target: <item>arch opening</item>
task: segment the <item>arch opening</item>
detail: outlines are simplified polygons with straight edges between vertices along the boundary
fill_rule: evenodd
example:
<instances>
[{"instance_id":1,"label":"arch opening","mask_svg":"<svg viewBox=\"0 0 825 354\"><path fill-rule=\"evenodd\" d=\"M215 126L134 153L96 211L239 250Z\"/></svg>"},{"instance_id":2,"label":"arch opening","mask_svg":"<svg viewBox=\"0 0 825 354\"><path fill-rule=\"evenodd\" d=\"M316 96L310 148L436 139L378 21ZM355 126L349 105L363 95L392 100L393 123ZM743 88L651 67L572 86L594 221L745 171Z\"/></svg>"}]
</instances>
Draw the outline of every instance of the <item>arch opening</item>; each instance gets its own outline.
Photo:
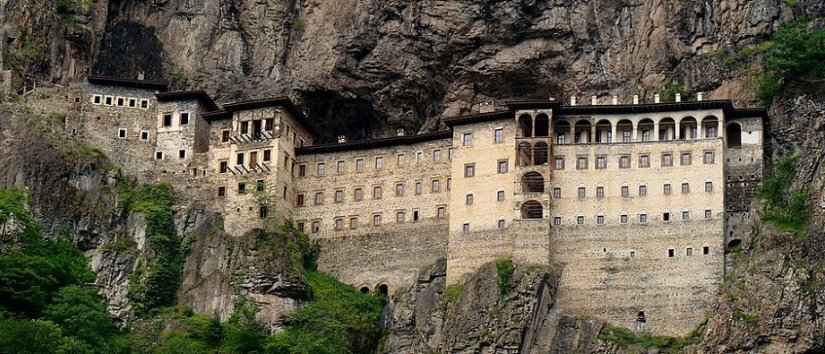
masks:
<instances>
[{"instance_id":1,"label":"arch opening","mask_svg":"<svg viewBox=\"0 0 825 354\"><path fill-rule=\"evenodd\" d=\"M612 124L607 120L600 120L596 125L596 134L595 139L596 143L612 143Z\"/></svg>"},{"instance_id":2,"label":"arch opening","mask_svg":"<svg viewBox=\"0 0 825 354\"><path fill-rule=\"evenodd\" d=\"M741 126L737 123L731 123L726 126L726 133L725 131L727 141L727 145L729 148L734 147L741 147Z\"/></svg>"},{"instance_id":3,"label":"arch opening","mask_svg":"<svg viewBox=\"0 0 825 354\"><path fill-rule=\"evenodd\" d=\"M522 219L543 219L543 207L540 202L534 200L530 200L522 204L521 209L521 215Z\"/></svg>"},{"instance_id":4,"label":"arch opening","mask_svg":"<svg viewBox=\"0 0 825 354\"><path fill-rule=\"evenodd\" d=\"M555 136L556 144L571 144L571 139L569 135L571 130L570 123L562 120L555 123L554 128L554 132Z\"/></svg>"},{"instance_id":5,"label":"arch opening","mask_svg":"<svg viewBox=\"0 0 825 354\"><path fill-rule=\"evenodd\" d=\"M718 132L719 120L714 116L706 116L702 121L702 133L704 138L714 138L718 137Z\"/></svg>"},{"instance_id":6,"label":"arch opening","mask_svg":"<svg viewBox=\"0 0 825 354\"><path fill-rule=\"evenodd\" d=\"M519 117L519 127L522 137L533 137L533 119L529 114L524 114Z\"/></svg>"},{"instance_id":7,"label":"arch opening","mask_svg":"<svg viewBox=\"0 0 825 354\"><path fill-rule=\"evenodd\" d=\"M675 127L676 127L674 119L670 118L664 118L659 121L659 133L658 131L660 141L669 141L675 139Z\"/></svg>"},{"instance_id":8,"label":"arch opening","mask_svg":"<svg viewBox=\"0 0 825 354\"><path fill-rule=\"evenodd\" d=\"M389 292L388 287L386 284L380 284L378 287L378 292L381 296L386 297L387 297Z\"/></svg>"},{"instance_id":9,"label":"arch opening","mask_svg":"<svg viewBox=\"0 0 825 354\"><path fill-rule=\"evenodd\" d=\"M679 139L681 140L694 139L698 138L697 122L695 118L691 117L685 117L680 120L680 134Z\"/></svg>"},{"instance_id":10,"label":"arch opening","mask_svg":"<svg viewBox=\"0 0 825 354\"><path fill-rule=\"evenodd\" d=\"M652 119L646 118L639 121L637 131L637 137L640 141L645 142L653 141L654 136L653 133L655 125Z\"/></svg>"},{"instance_id":11,"label":"arch opening","mask_svg":"<svg viewBox=\"0 0 825 354\"><path fill-rule=\"evenodd\" d=\"M576 139L575 143L580 144L588 144L592 142L591 132L592 130L592 124L588 121L583 120L576 122L575 127L575 139Z\"/></svg>"},{"instance_id":12,"label":"arch opening","mask_svg":"<svg viewBox=\"0 0 825 354\"><path fill-rule=\"evenodd\" d=\"M549 136L549 117L545 114L539 114L535 119L535 128L534 135L537 137L545 137Z\"/></svg>"},{"instance_id":13,"label":"arch opening","mask_svg":"<svg viewBox=\"0 0 825 354\"><path fill-rule=\"evenodd\" d=\"M617 135L619 136L620 142L624 143L628 143L632 142L632 138L633 126L632 122L629 120L622 120L617 123Z\"/></svg>"},{"instance_id":14,"label":"arch opening","mask_svg":"<svg viewBox=\"0 0 825 354\"><path fill-rule=\"evenodd\" d=\"M544 178L540 173L533 171L524 174L522 178L522 191L529 193L543 193L545 188L544 183Z\"/></svg>"},{"instance_id":15,"label":"arch opening","mask_svg":"<svg viewBox=\"0 0 825 354\"><path fill-rule=\"evenodd\" d=\"M532 147L529 143L525 142L521 142L518 146L517 153L518 166L529 166L532 161Z\"/></svg>"},{"instance_id":16,"label":"arch opening","mask_svg":"<svg viewBox=\"0 0 825 354\"><path fill-rule=\"evenodd\" d=\"M360 288L360 292L364 294L368 294L370 290L369 289L369 288L365 286Z\"/></svg>"}]
</instances>

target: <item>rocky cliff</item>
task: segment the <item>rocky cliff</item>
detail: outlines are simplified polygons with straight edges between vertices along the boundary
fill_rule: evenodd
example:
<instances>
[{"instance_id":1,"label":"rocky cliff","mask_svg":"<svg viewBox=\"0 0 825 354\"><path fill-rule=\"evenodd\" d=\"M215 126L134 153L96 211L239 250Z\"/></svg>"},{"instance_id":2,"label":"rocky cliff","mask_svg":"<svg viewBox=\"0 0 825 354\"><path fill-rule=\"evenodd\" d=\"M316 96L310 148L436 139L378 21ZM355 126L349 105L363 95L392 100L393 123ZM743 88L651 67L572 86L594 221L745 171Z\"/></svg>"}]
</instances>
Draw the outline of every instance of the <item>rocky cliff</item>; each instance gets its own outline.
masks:
<instances>
[{"instance_id":1,"label":"rocky cliff","mask_svg":"<svg viewBox=\"0 0 825 354\"><path fill-rule=\"evenodd\" d=\"M762 42L783 23L800 16L817 17L825 16L825 6L818 0L579 1L575 0L539 1L528 0L460 2L452 1L343 0L339 1L295 0L230 1L206 0L58 0L12 0L5 2L5 27L15 38L6 50L9 64L32 79L61 82L81 79L90 73L127 77L144 73L147 78L171 80L177 87L204 88L221 100L288 94L303 103L327 140L344 131L354 138L381 135L398 127L429 130L438 128L441 117L467 112L480 102L511 97L560 99L575 94L585 97L619 95L625 102L635 93L650 100L653 92L680 90L685 93L704 91L713 96L749 102L754 99L747 89L752 58L739 52Z\"/></svg>"}]
</instances>

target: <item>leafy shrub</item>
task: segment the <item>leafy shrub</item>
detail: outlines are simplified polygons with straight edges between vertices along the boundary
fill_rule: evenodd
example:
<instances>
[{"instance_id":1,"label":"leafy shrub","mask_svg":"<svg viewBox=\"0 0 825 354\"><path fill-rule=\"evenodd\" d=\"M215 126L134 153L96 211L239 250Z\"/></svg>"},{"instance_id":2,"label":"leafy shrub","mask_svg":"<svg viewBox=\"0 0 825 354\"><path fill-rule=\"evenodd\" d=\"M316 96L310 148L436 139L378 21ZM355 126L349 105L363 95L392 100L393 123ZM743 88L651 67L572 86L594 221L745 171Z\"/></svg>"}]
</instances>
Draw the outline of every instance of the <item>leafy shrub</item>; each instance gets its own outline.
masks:
<instances>
[{"instance_id":1,"label":"leafy shrub","mask_svg":"<svg viewBox=\"0 0 825 354\"><path fill-rule=\"evenodd\" d=\"M687 346L698 342L701 326L684 338L664 336L655 336L648 333L643 333L637 334L626 328L607 324L601 331L598 336L601 340L615 344L622 348L627 349L631 352L653 349L658 349L660 353L674 353L679 352Z\"/></svg>"},{"instance_id":2,"label":"leafy shrub","mask_svg":"<svg viewBox=\"0 0 825 354\"><path fill-rule=\"evenodd\" d=\"M36 238L39 231L36 223L30 212L26 207L28 200L26 193L17 189L0 189L0 240L9 236L18 236L15 231L15 235L6 235L7 231L10 234L13 230L9 230L14 222L16 231L19 229L19 236L24 239L32 240Z\"/></svg>"},{"instance_id":3,"label":"leafy shrub","mask_svg":"<svg viewBox=\"0 0 825 354\"><path fill-rule=\"evenodd\" d=\"M756 78L758 96L767 104L775 95L779 93L788 81L803 79L807 77L821 78L825 76L825 65L821 65L825 58L825 29L814 30L809 27L808 22L803 19L783 25L771 38L772 45L765 51L765 71Z\"/></svg>"},{"instance_id":4,"label":"leafy shrub","mask_svg":"<svg viewBox=\"0 0 825 354\"><path fill-rule=\"evenodd\" d=\"M105 347L109 338L116 332L106 308L104 304L94 288L85 288L75 285L61 288L53 302L46 306L43 318L51 321L60 326L66 335L70 335L96 347L101 348Z\"/></svg>"},{"instance_id":5,"label":"leafy shrub","mask_svg":"<svg viewBox=\"0 0 825 354\"><path fill-rule=\"evenodd\" d=\"M501 298L504 299L509 292L510 284L514 270L514 266L512 260L508 258L504 259L500 259L496 261L497 276L498 284L499 289Z\"/></svg>"},{"instance_id":6,"label":"leafy shrub","mask_svg":"<svg viewBox=\"0 0 825 354\"><path fill-rule=\"evenodd\" d=\"M663 102L675 102L675 97L678 92L684 96L686 94L684 85L679 82L675 80L671 80L664 87L660 97Z\"/></svg>"},{"instance_id":7,"label":"leafy shrub","mask_svg":"<svg viewBox=\"0 0 825 354\"><path fill-rule=\"evenodd\" d=\"M459 301L462 295L463 291L463 284L452 284L446 288L445 295L446 299L448 303L455 303Z\"/></svg>"},{"instance_id":8,"label":"leafy shrub","mask_svg":"<svg viewBox=\"0 0 825 354\"><path fill-rule=\"evenodd\" d=\"M806 190L796 191L791 188L795 173L795 165L798 160L799 155L792 155L779 160L774 167L772 175L765 178L759 190L759 194L763 202L763 220L776 226L781 230L792 232L799 237L803 237L809 217L808 196Z\"/></svg>"}]
</instances>

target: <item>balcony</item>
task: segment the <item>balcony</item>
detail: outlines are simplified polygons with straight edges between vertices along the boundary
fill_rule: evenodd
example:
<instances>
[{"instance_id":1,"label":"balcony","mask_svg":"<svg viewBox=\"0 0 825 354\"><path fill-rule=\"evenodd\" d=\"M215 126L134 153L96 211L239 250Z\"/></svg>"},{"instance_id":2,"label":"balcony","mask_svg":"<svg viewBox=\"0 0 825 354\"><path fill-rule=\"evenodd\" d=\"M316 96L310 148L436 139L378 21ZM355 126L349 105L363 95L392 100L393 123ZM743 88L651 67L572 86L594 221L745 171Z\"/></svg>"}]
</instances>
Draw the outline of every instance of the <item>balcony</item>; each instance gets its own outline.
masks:
<instances>
[{"instance_id":1,"label":"balcony","mask_svg":"<svg viewBox=\"0 0 825 354\"><path fill-rule=\"evenodd\" d=\"M269 174L272 173L272 168L265 164L258 163L253 166L248 167L244 165L236 165L229 169L229 172L235 175L265 174Z\"/></svg>"},{"instance_id":2,"label":"balcony","mask_svg":"<svg viewBox=\"0 0 825 354\"><path fill-rule=\"evenodd\" d=\"M255 132L251 134L233 134L230 138L231 143L240 145L243 144L247 144L264 143L269 141L275 138L274 131L268 130L264 130Z\"/></svg>"}]
</instances>

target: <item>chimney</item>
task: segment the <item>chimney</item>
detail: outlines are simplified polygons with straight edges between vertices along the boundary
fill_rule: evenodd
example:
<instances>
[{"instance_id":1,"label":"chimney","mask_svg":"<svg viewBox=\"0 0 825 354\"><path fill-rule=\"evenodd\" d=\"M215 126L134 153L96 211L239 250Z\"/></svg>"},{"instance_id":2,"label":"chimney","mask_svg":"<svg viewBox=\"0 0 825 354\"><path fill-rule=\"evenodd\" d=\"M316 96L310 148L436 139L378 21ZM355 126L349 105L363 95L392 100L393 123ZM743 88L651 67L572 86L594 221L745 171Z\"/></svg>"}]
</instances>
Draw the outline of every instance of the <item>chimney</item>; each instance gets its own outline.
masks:
<instances>
[{"instance_id":1,"label":"chimney","mask_svg":"<svg viewBox=\"0 0 825 354\"><path fill-rule=\"evenodd\" d=\"M612 95L612 104L614 105L618 105L618 96L614 95L613 97Z\"/></svg>"},{"instance_id":2,"label":"chimney","mask_svg":"<svg viewBox=\"0 0 825 354\"><path fill-rule=\"evenodd\" d=\"M591 105L597 105L598 103L598 97L596 96L591 96Z\"/></svg>"},{"instance_id":3,"label":"chimney","mask_svg":"<svg viewBox=\"0 0 825 354\"><path fill-rule=\"evenodd\" d=\"M660 103L660 94L656 93L658 94L654 94L654 103Z\"/></svg>"},{"instance_id":4,"label":"chimney","mask_svg":"<svg viewBox=\"0 0 825 354\"><path fill-rule=\"evenodd\" d=\"M347 137L344 135L339 135L337 138L337 142L340 144L348 142L347 141Z\"/></svg>"},{"instance_id":5,"label":"chimney","mask_svg":"<svg viewBox=\"0 0 825 354\"><path fill-rule=\"evenodd\" d=\"M479 113L490 113L495 111L495 104L492 102L482 102L479 106Z\"/></svg>"},{"instance_id":6,"label":"chimney","mask_svg":"<svg viewBox=\"0 0 825 354\"><path fill-rule=\"evenodd\" d=\"M674 97L675 102L681 102L681 93L675 93L675 99Z\"/></svg>"},{"instance_id":7,"label":"chimney","mask_svg":"<svg viewBox=\"0 0 825 354\"><path fill-rule=\"evenodd\" d=\"M633 95L633 104L639 104L639 96L637 95Z\"/></svg>"},{"instance_id":8,"label":"chimney","mask_svg":"<svg viewBox=\"0 0 825 354\"><path fill-rule=\"evenodd\" d=\"M396 136L405 136L405 129L403 128L398 128L396 131Z\"/></svg>"},{"instance_id":9,"label":"chimney","mask_svg":"<svg viewBox=\"0 0 825 354\"><path fill-rule=\"evenodd\" d=\"M576 104L576 96L571 96L570 99L570 104L571 106L575 106Z\"/></svg>"},{"instance_id":10,"label":"chimney","mask_svg":"<svg viewBox=\"0 0 825 354\"><path fill-rule=\"evenodd\" d=\"M698 92L696 95L696 100L699 101L703 101L703 94L702 92Z\"/></svg>"}]
</instances>

